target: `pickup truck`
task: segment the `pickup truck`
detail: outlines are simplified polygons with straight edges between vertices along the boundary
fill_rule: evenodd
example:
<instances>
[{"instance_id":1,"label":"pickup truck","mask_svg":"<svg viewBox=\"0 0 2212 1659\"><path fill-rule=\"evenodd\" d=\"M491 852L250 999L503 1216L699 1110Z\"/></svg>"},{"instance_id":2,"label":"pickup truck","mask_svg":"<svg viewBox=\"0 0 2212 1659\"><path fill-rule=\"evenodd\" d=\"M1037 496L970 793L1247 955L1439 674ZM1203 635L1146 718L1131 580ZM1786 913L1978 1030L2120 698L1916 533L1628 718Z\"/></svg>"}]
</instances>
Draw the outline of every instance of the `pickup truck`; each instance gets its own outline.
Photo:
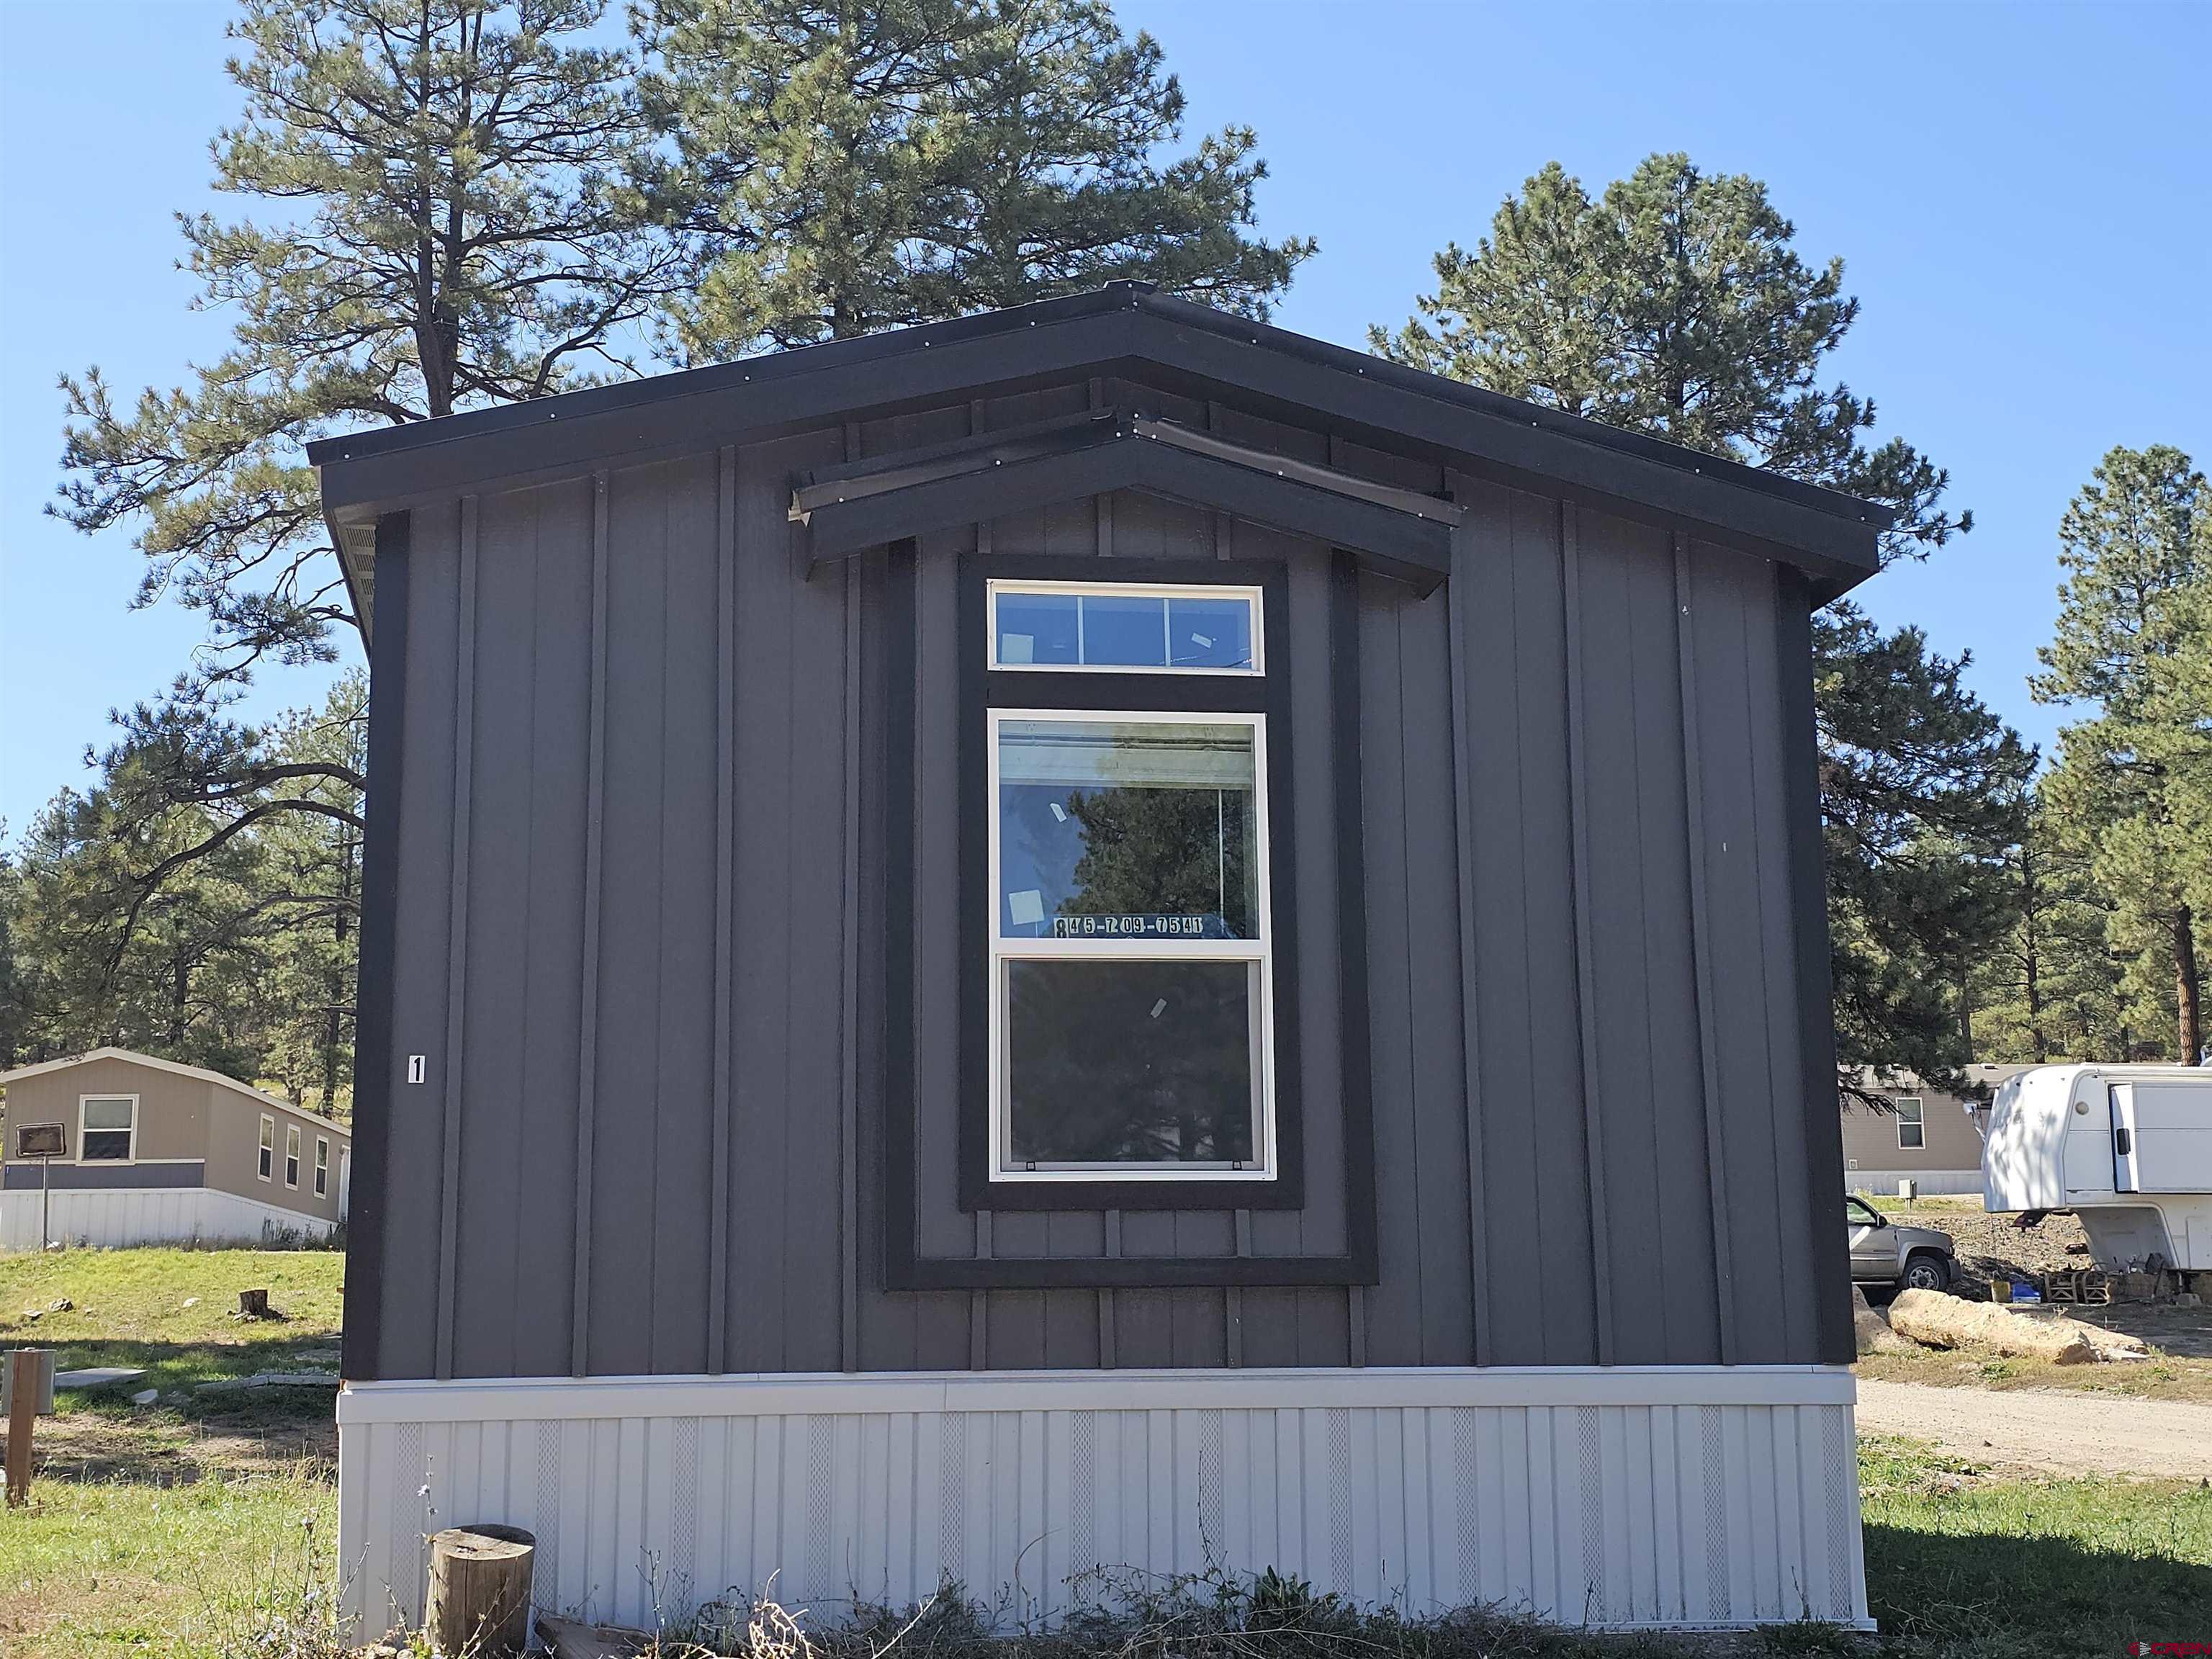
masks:
<instances>
[{"instance_id":1,"label":"pickup truck","mask_svg":"<svg viewBox=\"0 0 2212 1659\"><path fill-rule=\"evenodd\" d=\"M1846 1195L1850 1277L1855 1282L1940 1291L1948 1289L1955 1273L1953 1238L1948 1234L1935 1229L1896 1225L1856 1195Z\"/></svg>"}]
</instances>

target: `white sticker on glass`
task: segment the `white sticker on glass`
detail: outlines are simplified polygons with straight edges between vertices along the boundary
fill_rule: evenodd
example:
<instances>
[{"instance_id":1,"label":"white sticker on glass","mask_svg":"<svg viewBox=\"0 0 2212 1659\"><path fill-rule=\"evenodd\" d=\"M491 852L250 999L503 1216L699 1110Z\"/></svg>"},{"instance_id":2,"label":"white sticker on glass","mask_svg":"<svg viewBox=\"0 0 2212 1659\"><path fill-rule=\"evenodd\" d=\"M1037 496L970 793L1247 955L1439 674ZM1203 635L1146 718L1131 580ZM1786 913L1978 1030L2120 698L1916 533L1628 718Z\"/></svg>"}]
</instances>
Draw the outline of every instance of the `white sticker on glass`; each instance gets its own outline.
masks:
<instances>
[{"instance_id":1,"label":"white sticker on glass","mask_svg":"<svg viewBox=\"0 0 2212 1659\"><path fill-rule=\"evenodd\" d=\"M1044 916L1041 890L1025 890L1009 894L1007 900L1010 921L1014 926L1029 926L1042 923Z\"/></svg>"},{"instance_id":2,"label":"white sticker on glass","mask_svg":"<svg viewBox=\"0 0 2212 1659\"><path fill-rule=\"evenodd\" d=\"M1002 663L1027 664L1034 662L1034 635L1008 633L1002 635L1000 659Z\"/></svg>"}]
</instances>

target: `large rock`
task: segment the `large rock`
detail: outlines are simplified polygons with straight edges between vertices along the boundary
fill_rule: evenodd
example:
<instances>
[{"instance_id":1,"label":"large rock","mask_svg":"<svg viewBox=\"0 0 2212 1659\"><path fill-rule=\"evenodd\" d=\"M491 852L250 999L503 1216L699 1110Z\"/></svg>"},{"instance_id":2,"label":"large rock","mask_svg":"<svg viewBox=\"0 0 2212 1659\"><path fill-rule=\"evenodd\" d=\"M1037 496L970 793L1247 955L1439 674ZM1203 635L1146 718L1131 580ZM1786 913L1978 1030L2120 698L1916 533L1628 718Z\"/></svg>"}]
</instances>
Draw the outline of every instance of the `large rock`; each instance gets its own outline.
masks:
<instances>
[{"instance_id":1,"label":"large rock","mask_svg":"<svg viewBox=\"0 0 2212 1659\"><path fill-rule=\"evenodd\" d=\"M2022 1317L1997 1304L1967 1301L1941 1291L1910 1289L1901 1291L1890 1305L1889 1322L1892 1330L1927 1346L1947 1348L1967 1346L1990 1350L2001 1355L2033 1358L2059 1364L2095 1363L2097 1350L2074 1328Z\"/></svg>"},{"instance_id":2,"label":"large rock","mask_svg":"<svg viewBox=\"0 0 2212 1659\"><path fill-rule=\"evenodd\" d=\"M1863 1289L1854 1287L1853 1317L1856 1352L1861 1354L1914 1352L1915 1345L1893 1331L1887 1321L1869 1304Z\"/></svg>"}]
</instances>

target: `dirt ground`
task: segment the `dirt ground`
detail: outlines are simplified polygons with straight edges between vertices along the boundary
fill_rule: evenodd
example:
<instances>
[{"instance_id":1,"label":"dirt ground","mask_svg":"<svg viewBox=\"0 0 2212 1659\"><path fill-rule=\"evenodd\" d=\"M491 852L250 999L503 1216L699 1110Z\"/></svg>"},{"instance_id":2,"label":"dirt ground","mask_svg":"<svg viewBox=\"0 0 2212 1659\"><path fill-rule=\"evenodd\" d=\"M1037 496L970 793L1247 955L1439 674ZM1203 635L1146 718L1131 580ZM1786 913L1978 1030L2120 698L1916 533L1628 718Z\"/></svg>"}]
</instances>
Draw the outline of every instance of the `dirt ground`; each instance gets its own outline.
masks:
<instances>
[{"instance_id":1,"label":"dirt ground","mask_svg":"<svg viewBox=\"0 0 2212 1659\"><path fill-rule=\"evenodd\" d=\"M2094 1267L2084 1233L2077 1219L2070 1214L2051 1214L2032 1230L2017 1228L2015 1216L1985 1212L1978 1198L1949 1196L1907 1201L1893 1198L1874 1198L1874 1205L1895 1224L1933 1227L1951 1234L1960 1273L1960 1287L1984 1292L1989 1280L2001 1271L2019 1278Z\"/></svg>"},{"instance_id":2,"label":"dirt ground","mask_svg":"<svg viewBox=\"0 0 2212 1659\"><path fill-rule=\"evenodd\" d=\"M2212 1480L2212 1405L2179 1401L2124 1399L2036 1389L1996 1392L1862 1378L1856 1414L1862 1433L1910 1437L1935 1443L1948 1454L1995 1466L2070 1475L2129 1475Z\"/></svg>"},{"instance_id":3,"label":"dirt ground","mask_svg":"<svg viewBox=\"0 0 2212 1659\"><path fill-rule=\"evenodd\" d=\"M40 1421L35 1440L37 1480L78 1482L118 1480L161 1486L191 1485L215 1474L267 1474L306 1463L319 1473L335 1469L337 1425L329 1419L267 1425L246 1420L180 1421L172 1413L150 1413L143 1420L120 1420L88 1413L75 1413Z\"/></svg>"}]
</instances>

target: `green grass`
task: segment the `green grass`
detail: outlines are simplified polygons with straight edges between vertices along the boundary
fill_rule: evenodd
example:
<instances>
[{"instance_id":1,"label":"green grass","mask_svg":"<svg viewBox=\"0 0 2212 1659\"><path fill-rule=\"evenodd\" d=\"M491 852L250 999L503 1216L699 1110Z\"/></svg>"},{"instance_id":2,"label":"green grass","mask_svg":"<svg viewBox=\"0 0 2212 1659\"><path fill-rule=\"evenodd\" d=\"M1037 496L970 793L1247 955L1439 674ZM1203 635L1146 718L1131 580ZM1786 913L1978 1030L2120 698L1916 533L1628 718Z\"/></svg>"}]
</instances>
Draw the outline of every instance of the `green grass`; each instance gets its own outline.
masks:
<instances>
[{"instance_id":1,"label":"green grass","mask_svg":"<svg viewBox=\"0 0 2212 1659\"><path fill-rule=\"evenodd\" d=\"M342 1258L333 1253L141 1249L0 1257L0 1347L29 1341L60 1349L64 1365L144 1364L166 1399L154 1410L131 1407L128 1389L61 1395L62 1417L40 1422L41 1469L28 1511L0 1514L0 1652L17 1659L100 1659L319 1653L315 1645L274 1646L249 1634L254 1603L298 1606L309 1553L320 1562L309 1603L327 1607L335 1520L327 1392L293 1390L202 1395L194 1383L262 1370L301 1369L337 1346ZM2108 1480L1990 1480L1985 1470L1906 1440L1865 1442L1861 1463L1870 1607L1881 1625L1882 1659L2109 1659L2130 1641L2212 1641L2212 1486ZM1475 1650L1569 1656L1677 1655L1711 1650L1656 1637L1595 1641L1553 1632L1474 1644L1435 1638L1412 1644L1432 1659L1474 1659ZM1833 1631L1789 1626L1751 1639L1747 1651L1806 1656L1863 1652ZM230 1317L238 1289L264 1285L284 1319L248 1325ZM64 1296L75 1306L27 1322L21 1315ZM1019 1645L992 1648L1000 1659L1025 1659ZM290 1461L304 1442L317 1456Z\"/></svg>"},{"instance_id":2,"label":"green grass","mask_svg":"<svg viewBox=\"0 0 2212 1659\"><path fill-rule=\"evenodd\" d=\"M0 1346L32 1346L54 1348L59 1370L105 1365L143 1367L149 1374L137 1384L92 1391L64 1391L58 1403L64 1411L131 1416L130 1393L149 1387L162 1390L164 1407L191 1420L328 1416L331 1396L324 1390L258 1390L244 1395L198 1395L198 1383L270 1370L336 1370L343 1256L330 1250L204 1250L147 1248L0 1255ZM266 1286L276 1319L246 1322L234 1316L240 1289ZM63 1297L74 1304L68 1311L45 1311Z\"/></svg>"},{"instance_id":3,"label":"green grass","mask_svg":"<svg viewBox=\"0 0 2212 1659\"><path fill-rule=\"evenodd\" d=\"M1974 1465L1944 1456L1916 1442L1870 1439L1861 1443L1861 1472L1869 1602L1890 1653L1954 1659L2044 1659L2045 1656L2112 1656L2135 1640L2212 1642L2212 1486L2196 1483L2083 1480L1991 1482Z\"/></svg>"},{"instance_id":4,"label":"green grass","mask_svg":"<svg viewBox=\"0 0 2212 1659\"><path fill-rule=\"evenodd\" d=\"M335 1492L324 1472L305 1467L252 1475L217 1472L193 1484L167 1488L117 1481L40 1480L29 1510L0 1515L0 1651L25 1659L228 1659L248 1651L237 1639L254 1601L296 1578L311 1546L326 1558L336 1522Z\"/></svg>"}]
</instances>

